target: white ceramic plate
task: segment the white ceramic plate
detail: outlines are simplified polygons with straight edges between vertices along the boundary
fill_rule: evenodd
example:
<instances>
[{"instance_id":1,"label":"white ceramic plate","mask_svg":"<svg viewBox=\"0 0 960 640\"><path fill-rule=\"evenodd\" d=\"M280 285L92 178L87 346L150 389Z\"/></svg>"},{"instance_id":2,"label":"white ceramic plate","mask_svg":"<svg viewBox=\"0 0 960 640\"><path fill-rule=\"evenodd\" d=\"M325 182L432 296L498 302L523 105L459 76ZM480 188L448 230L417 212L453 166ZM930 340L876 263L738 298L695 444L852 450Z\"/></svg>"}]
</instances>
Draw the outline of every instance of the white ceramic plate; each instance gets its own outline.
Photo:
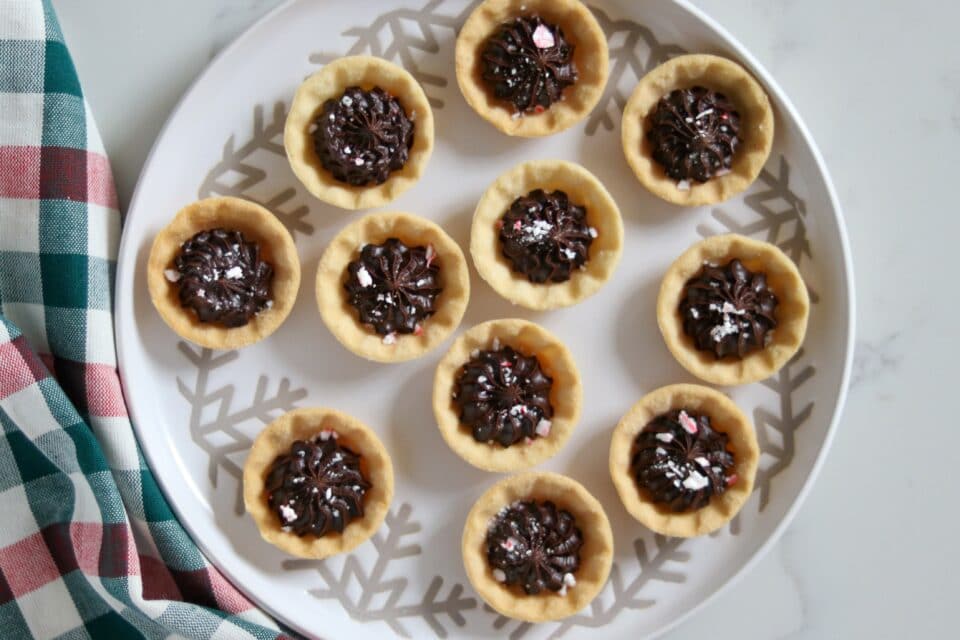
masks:
<instances>
[{"instance_id":1,"label":"white ceramic plate","mask_svg":"<svg viewBox=\"0 0 960 640\"><path fill-rule=\"evenodd\" d=\"M596 638L649 637L677 623L746 568L782 531L805 494L825 454L846 391L852 349L853 301L850 260L840 211L823 163L799 117L771 77L722 29L687 4L661 0L595 0L597 16L609 36L612 74L605 96L588 120L563 134L540 140L511 139L495 131L468 108L457 90L453 67L453 39L473 3L468 0L333 3L302 0L287 3L259 22L210 65L170 117L144 169L125 226L118 273L117 336L125 393L145 453L175 511L210 559L242 590L285 623L309 635L337 638L488 636L517 638L578 637L589 627ZM286 165L281 136L286 106L300 81L332 57L365 51L395 60L417 75L434 104L437 145L424 179L389 207L435 218L465 248L471 216L480 194L499 173L523 160L557 157L581 162L603 181L621 206L626 232L624 258L613 280L596 296L573 308L542 314L527 313L504 302L472 272L473 295L461 330L488 319L521 315L543 324L567 341L581 369L586 393L582 420L566 448L543 468L567 473L585 484L605 505L615 531L616 557L611 580L591 607L564 622L532 626L498 617L485 608L465 579L460 556L460 529L471 504L498 476L477 471L452 454L438 435L430 407L433 368L450 342L416 362L382 366L358 359L339 345L320 322L312 285L319 256L334 232L359 215L330 208L307 195ZM664 268L684 249L702 236L730 230L777 243L797 262L815 298L804 351L789 365L767 382L730 391L754 419L763 453L756 491L737 519L715 536L692 540L660 539L628 518L606 472L611 427L640 396L660 385L692 380L668 354L656 326L654 302ZM680 210L647 195L628 169L620 150L619 123L623 101L644 71L681 50L716 53L739 59L764 82L776 107L777 137L766 171L745 196L712 208ZM270 338L241 352L216 353L184 344L165 326L149 302L144 269L152 237L187 202L214 194L240 195L265 203L292 228L305 274L297 305L285 325ZM241 506L238 476L251 441L266 422L291 407L329 404L355 415L378 431L395 460L397 493L390 516L375 538L348 556L322 562L293 560L262 541Z\"/></svg>"}]
</instances>

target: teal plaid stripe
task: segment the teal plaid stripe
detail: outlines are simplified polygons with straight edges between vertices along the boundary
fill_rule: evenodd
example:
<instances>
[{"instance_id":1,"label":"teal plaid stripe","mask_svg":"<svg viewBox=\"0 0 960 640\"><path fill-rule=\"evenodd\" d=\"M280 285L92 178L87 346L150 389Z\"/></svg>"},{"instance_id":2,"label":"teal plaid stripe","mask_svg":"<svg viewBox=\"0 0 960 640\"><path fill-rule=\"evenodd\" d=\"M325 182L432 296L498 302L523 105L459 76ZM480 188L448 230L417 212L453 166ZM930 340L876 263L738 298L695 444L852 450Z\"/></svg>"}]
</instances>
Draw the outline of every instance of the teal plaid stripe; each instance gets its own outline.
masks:
<instances>
[{"instance_id":1,"label":"teal plaid stripe","mask_svg":"<svg viewBox=\"0 0 960 640\"><path fill-rule=\"evenodd\" d=\"M0 131L16 131L18 143L10 146L0 136L0 207L15 231L0 229L0 513L0 636L15 638L160 638L175 634L189 638L234 637L245 633L264 640L280 636L274 622L248 605L243 617L222 609L211 585L224 583L177 522L132 437L116 438L118 429L129 436L132 425L117 410L123 399L87 381L111 374L116 365L112 342L97 343L104 331L88 332L92 322L105 322L112 305L116 256L89 255L89 245L103 246L102 237L119 224L119 213L91 215L93 205L99 213L111 198L87 190L109 180L104 160L88 152L88 112L78 78L49 1L45 0L32 8L43 21L43 31L0 42L0 91L41 106L37 116ZM5 0L0 0L0 22L5 17ZM246 602L237 593L228 602ZM24 146L22 140L34 140L36 146ZM25 324L17 328L10 316Z\"/></svg>"}]
</instances>

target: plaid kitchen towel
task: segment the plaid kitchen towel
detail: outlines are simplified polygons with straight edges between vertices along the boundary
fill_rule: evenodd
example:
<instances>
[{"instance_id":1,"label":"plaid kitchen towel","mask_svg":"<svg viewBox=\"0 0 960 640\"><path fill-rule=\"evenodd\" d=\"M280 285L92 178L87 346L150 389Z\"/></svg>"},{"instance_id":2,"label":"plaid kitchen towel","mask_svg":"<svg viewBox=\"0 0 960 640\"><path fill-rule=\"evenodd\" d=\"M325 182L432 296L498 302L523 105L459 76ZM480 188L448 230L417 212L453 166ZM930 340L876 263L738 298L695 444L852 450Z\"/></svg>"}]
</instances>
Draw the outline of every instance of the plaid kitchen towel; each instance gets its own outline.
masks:
<instances>
[{"instance_id":1,"label":"plaid kitchen towel","mask_svg":"<svg viewBox=\"0 0 960 640\"><path fill-rule=\"evenodd\" d=\"M140 452L126 411L117 374L111 314L114 276L121 222L108 163L49 0L0 0L0 426L0 636L7 638L124 638L128 637L275 638L281 634L274 622L243 597L201 554L171 512Z\"/></svg>"}]
</instances>

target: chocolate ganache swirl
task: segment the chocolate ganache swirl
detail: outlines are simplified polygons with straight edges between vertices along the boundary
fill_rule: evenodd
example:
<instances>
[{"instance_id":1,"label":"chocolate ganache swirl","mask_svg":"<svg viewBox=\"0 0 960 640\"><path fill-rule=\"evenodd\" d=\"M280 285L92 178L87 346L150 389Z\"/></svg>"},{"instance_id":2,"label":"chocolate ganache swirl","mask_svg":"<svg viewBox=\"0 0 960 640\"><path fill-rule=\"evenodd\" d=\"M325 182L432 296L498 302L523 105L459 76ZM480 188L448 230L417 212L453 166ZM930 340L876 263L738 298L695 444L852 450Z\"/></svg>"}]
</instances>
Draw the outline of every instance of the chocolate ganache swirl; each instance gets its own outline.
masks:
<instances>
[{"instance_id":1,"label":"chocolate ganache swirl","mask_svg":"<svg viewBox=\"0 0 960 640\"><path fill-rule=\"evenodd\" d=\"M742 358L751 352L766 346L777 323L774 315L779 301L768 287L765 273L752 273L736 258L721 266L704 265L698 273L685 284L679 308L685 333L692 338L697 349L712 352L718 360L726 356Z\"/></svg>"},{"instance_id":2,"label":"chocolate ganache swirl","mask_svg":"<svg viewBox=\"0 0 960 640\"><path fill-rule=\"evenodd\" d=\"M312 441L294 441L289 453L278 457L268 470L265 486L269 506L276 514L285 530L300 536L309 535L322 536L331 532L342 532L350 521L363 516L365 495L371 486L360 471L360 456L338 442L336 432L324 431Z\"/></svg>"},{"instance_id":3,"label":"chocolate ganache swirl","mask_svg":"<svg viewBox=\"0 0 960 640\"><path fill-rule=\"evenodd\" d=\"M728 473L734 463L733 455L727 449L728 435L715 431L711 426L709 416L681 410L674 410L653 419L636 437L631 467L639 487L647 492L653 501L667 505L676 513L704 508L713 496L721 494L737 480L736 476Z\"/></svg>"},{"instance_id":4,"label":"chocolate ganache swirl","mask_svg":"<svg viewBox=\"0 0 960 640\"><path fill-rule=\"evenodd\" d=\"M486 536L487 558L495 579L508 585L520 585L526 594L535 595L546 589L564 594L568 588L576 585L575 575L580 566L580 552L584 540L573 515L568 511L558 509L552 501L541 502L529 500L517 502L503 509L494 519Z\"/></svg>"},{"instance_id":5,"label":"chocolate ganache swirl","mask_svg":"<svg viewBox=\"0 0 960 640\"><path fill-rule=\"evenodd\" d=\"M513 270L523 274L533 283L554 282L564 282L570 279L572 271L584 267L589 257L589 249L598 231L588 225L586 209L571 202L566 193L559 190L547 193L541 189L537 189L515 200L500 221L499 236L502 254L511 262Z\"/></svg>"},{"instance_id":6,"label":"chocolate ganache swirl","mask_svg":"<svg viewBox=\"0 0 960 640\"><path fill-rule=\"evenodd\" d=\"M406 114L398 99L377 86L367 91L352 85L339 98L326 100L313 128L314 145L322 166L339 181L356 186L381 184L387 180L392 172L402 169L407 162L414 135L414 123Z\"/></svg>"},{"instance_id":7,"label":"chocolate ganache swirl","mask_svg":"<svg viewBox=\"0 0 960 640\"><path fill-rule=\"evenodd\" d=\"M695 180L702 183L713 177L728 173L739 142L740 117L734 106L724 95L702 87L697 86L689 89L676 89L659 100L650 118L650 127L647 135L652 147L654 160L662 166L669 177L679 181Z\"/></svg>"},{"instance_id":8,"label":"chocolate ganache swirl","mask_svg":"<svg viewBox=\"0 0 960 640\"><path fill-rule=\"evenodd\" d=\"M361 250L359 258L349 263L345 286L350 304L358 310L361 323L370 325L377 333L386 337L401 334L419 333L422 329L421 323L436 312L437 297L443 292L439 282L439 266L436 261L436 253L432 245L410 247L397 238L390 238L380 244L367 244Z\"/></svg>"},{"instance_id":9,"label":"chocolate ganache swirl","mask_svg":"<svg viewBox=\"0 0 960 640\"><path fill-rule=\"evenodd\" d=\"M543 111L562 98L564 89L577 81L577 70L573 60L574 46L567 41L560 27L546 22L538 15L518 17L503 23L487 41L482 53L482 77L497 98L512 103L518 113Z\"/></svg>"},{"instance_id":10,"label":"chocolate ganache swirl","mask_svg":"<svg viewBox=\"0 0 960 640\"><path fill-rule=\"evenodd\" d=\"M474 439L479 442L496 442L505 448L524 440L548 436L552 425L553 408L550 402L552 379L544 374L536 357L523 355L509 346L501 347L496 343L493 350L475 351L461 370L455 382L453 397L459 409L460 422L471 429Z\"/></svg>"},{"instance_id":11,"label":"chocolate ganache swirl","mask_svg":"<svg viewBox=\"0 0 960 640\"><path fill-rule=\"evenodd\" d=\"M180 305L194 311L201 322L218 324L231 328L246 325L255 314L271 306L270 290L273 274L272 266L262 259L259 244L248 240L239 231L217 228L199 232L183 243L174 261L175 268L164 272L167 279L178 284Z\"/></svg>"}]
</instances>

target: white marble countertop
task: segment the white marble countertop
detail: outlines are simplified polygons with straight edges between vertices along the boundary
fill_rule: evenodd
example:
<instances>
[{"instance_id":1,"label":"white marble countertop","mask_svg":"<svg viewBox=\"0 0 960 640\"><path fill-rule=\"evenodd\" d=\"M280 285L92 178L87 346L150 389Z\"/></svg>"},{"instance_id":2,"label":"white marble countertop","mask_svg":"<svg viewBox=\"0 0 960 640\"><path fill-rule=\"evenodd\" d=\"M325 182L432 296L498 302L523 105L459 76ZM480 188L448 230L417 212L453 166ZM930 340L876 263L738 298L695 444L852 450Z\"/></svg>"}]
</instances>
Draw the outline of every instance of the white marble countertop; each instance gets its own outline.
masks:
<instances>
[{"instance_id":1,"label":"white marble countertop","mask_svg":"<svg viewBox=\"0 0 960 640\"><path fill-rule=\"evenodd\" d=\"M956 466L960 461L960 414L946 403L960 378L951 367L960 360L960 340L950 332L960 317L960 286L949 281L960 222L953 193L960 156L960 53L956 35L960 3L925 0L695 0L696 4L728 28L772 72L804 116L832 172L845 213L854 256L858 296L857 353L851 391L842 423L819 479L794 522L772 551L747 575L668 637L674 639L714 637L763 638L921 638L955 629L955 601L960 594L960 518L954 511ZM219 49L280 0L167 0L163 2L130 2L126 0L53 0L112 162L122 205L126 205L150 145L179 96Z\"/></svg>"}]
</instances>

